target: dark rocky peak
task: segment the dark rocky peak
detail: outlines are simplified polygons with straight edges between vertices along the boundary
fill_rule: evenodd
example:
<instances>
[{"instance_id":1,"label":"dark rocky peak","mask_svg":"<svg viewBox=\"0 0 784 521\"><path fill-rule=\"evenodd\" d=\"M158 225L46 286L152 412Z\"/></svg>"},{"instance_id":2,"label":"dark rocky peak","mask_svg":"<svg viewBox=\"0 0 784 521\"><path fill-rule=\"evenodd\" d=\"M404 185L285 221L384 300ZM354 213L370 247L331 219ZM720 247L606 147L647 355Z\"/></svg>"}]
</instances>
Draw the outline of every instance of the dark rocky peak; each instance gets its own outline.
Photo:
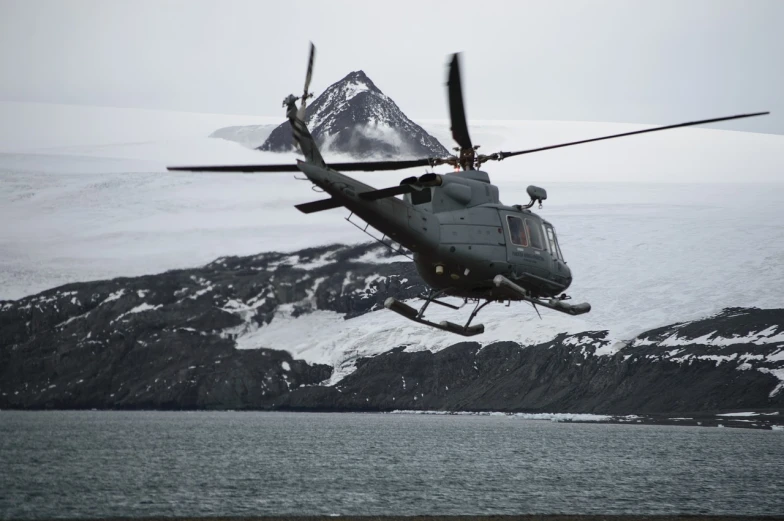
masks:
<instances>
[{"instance_id":1,"label":"dark rocky peak","mask_svg":"<svg viewBox=\"0 0 784 521\"><path fill-rule=\"evenodd\" d=\"M375 86L363 70L357 70L359 71L354 71L348 74L341 82L348 80L356 80L365 82Z\"/></svg>"},{"instance_id":2,"label":"dark rocky peak","mask_svg":"<svg viewBox=\"0 0 784 521\"><path fill-rule=\"evenodd\" d=\"M350 73L337 83L338 84L352 83L359 84L363 84L367 86L370 90L381 92L372 81L365 73L364 71L360 70L358 71L354 71Z\"/></svg>"},{"instance_id":3,"label":"dark rocky peak","mask_svg":"<svg viewBox=\"0 0 784 521\"><path fill-rule=\"evenodd\" d=\"M403 113L393 100L384 94L362 70L352 72L329 87L306 108L305 120L312 135L323 152L348 154L359 159L372 157L387 158L407 158L440 157L448 155L447 149ZM284 122L273 131L259 149L264 151L287 152L295 150L288 122Z\"/></svg>"}]
</instances>

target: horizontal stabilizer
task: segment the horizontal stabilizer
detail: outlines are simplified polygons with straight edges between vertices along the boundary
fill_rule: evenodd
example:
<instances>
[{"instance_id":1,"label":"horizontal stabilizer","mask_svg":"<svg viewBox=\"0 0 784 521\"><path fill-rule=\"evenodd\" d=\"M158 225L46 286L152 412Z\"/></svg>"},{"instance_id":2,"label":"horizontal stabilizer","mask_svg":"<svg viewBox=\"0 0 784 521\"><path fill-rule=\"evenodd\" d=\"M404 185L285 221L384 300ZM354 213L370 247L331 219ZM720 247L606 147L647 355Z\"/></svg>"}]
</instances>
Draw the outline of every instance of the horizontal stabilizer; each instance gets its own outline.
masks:
<instances>
[{"instance_id":1,"label":"horizontal stabilizer","mask_svg":"<svg viewBox=\"0 0 784 521\"><path fill-rule=\"evenodd\" d=\"M297 209L306 214L318 212L336 208L343 206L340 202L333 198L326 199L295 205Z\"/></svg>"},{"instance_id":2,"label":"horizontal stabilizer","mask_svg":"<svg viewBox=\"0 0 784 521\"><path fill-rule=\"evenodd\" d=\"M417 190L410 185L400 185L387 188L365 192L359 193L359 197L362 199L371 201L403 194L411 193Z\"/></svg>"}]
</instances>

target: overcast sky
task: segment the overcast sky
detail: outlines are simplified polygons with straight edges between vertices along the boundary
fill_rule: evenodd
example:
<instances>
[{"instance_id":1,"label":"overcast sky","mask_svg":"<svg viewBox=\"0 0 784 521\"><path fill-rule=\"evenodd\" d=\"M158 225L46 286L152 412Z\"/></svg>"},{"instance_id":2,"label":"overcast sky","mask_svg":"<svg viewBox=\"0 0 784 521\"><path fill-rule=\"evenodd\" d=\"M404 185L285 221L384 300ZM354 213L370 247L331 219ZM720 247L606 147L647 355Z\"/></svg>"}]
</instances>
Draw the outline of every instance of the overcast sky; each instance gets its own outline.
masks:
<instances>
[{"instance_id":1,"label":"overcast sky","mask_svg":"<svg viewBox=\"0 0 784 521\"><path fill-rule=\"evenodd\" d=\"M353 70L361 69L412 118L446 118L445 65L448 53L463 51L463 79L468 119L532 119L606 121L663 124L770 109L773 115L713 127L784 134L784 0L453 1L401 0L393 1L200 1L74 1L0 0L0 101L30 101L260 115L282 115L281 102L287 93L301 91L310 39L318 46L312 90L319 92Z\"/></svg>"}]
</instances>

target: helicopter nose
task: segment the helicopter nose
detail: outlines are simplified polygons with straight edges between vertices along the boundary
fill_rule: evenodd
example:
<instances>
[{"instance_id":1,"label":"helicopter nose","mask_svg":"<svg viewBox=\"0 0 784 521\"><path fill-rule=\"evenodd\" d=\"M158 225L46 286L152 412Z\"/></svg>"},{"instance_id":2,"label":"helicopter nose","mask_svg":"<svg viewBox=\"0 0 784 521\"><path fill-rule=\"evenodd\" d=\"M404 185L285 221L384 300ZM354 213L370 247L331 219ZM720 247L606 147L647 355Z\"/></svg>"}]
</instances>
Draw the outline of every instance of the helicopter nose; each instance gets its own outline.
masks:
<instances>
[{"instance_id":1,"label":"helicopter nose","mask_svg":"<svg viewBox=\"0 0 784 521\"><path fill-rule=\"evenodd\" d=\"M571 271L568 266L564 264L562 267L563 283L566 287L564 289L568 288L571 284L573 279L572 276Z\"/></svg>"}]
</instances>

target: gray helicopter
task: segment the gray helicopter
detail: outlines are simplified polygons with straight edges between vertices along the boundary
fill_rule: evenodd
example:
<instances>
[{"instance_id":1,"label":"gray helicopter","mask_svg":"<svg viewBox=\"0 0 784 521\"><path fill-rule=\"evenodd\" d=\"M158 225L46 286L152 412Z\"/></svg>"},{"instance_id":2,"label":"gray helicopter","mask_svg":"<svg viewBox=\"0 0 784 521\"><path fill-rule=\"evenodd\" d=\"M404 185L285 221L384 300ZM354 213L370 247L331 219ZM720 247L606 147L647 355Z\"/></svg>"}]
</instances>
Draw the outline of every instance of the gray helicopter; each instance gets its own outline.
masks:
<instances>
[{"instance_id":1,"label":"gray helicopter","mask_svg":"<svg viewBox=\"0 0 784 521\"><path fill-rule=\"evenodd\" d=\"M295 140L305 158L295 164L169 167L173 171L230 172L303 172L307 179L331 197L295 206L307 214L343 207L350 211L349 223L354 215L365 221L364 232L370 226L384 235L379 240L390 246L387 238L410 252L419 274L430 287L429 293L419 296L424 302L418 310L390 296L385 302L385 307L415 322L465 336L484 333L484 325L471 323L481 309L493 302L522 301L572 315L581 315L592 310L589 303L573 304L565 292L572 282L572 274L561 251L553 225L530 210L537 202L540 209L547 195L543 188L528 186L529 204L505 206L500 200L498 187L490 182L488 173L478 168L485 162L552 149L631 135L768 114L763 112L696 121L513 152L499 152L487 155L478 154L469 136L463 103L458 53L453 55L449 64L447 87L453 139L457 142L456 155L440 158L326 164L304 121L315 52L311 44L305 87L302 97L288 96L283 103ZM447 173L432 172L402 180L398 186L377 189L339 172L394 170L416 167L434 167L450 164L456 171ZM461 308L441 299L447 296L458 297L476 304L466 323L462 325L447 321L435 322L426 319L424 313L431 303L454 309Z\"/></svg>"}]
</instances>

